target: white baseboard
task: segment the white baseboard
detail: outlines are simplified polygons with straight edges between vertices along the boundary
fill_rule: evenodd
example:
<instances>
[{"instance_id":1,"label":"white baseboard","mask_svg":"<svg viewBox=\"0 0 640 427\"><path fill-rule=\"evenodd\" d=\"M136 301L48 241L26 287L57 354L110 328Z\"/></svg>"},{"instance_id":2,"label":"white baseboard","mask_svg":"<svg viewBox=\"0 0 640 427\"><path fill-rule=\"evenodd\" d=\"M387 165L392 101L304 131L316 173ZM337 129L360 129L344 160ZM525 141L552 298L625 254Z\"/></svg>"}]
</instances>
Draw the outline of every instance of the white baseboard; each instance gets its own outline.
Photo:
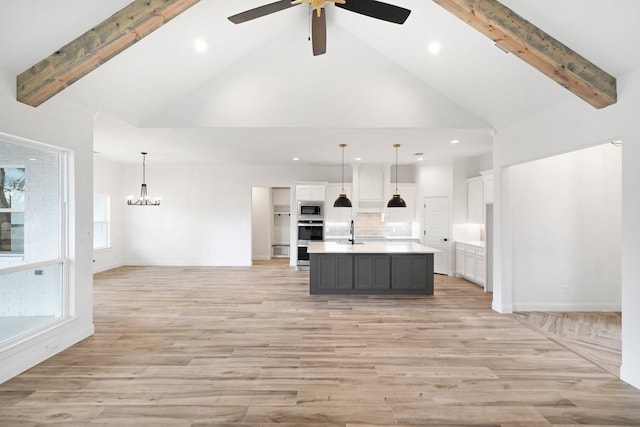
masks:
<instances>
[{"instance_id":1,"label":"white baseboard","mask_svg":"<svg viewBox=\"0 0 640 427\"><path fill-rule=\"evenodd\" d=\"M592 312L621 312L621 304L586 303L575 304L569 303L566 304L562 303L523 303L525 304L518 303L513 304L513 311L518 312L546 311L567 312L577 312L581 311Z\"/></svg>"},{"instance_id":2,"label":"white baseboard","mask_svg":"<svg viewBox=\"0 0 640 427\"><path fill-rule=\"evenodd\" d=\"M85 319L71 319L37 335L28 338L0 352L0 384L1 384L51 357L82 340L94 334L94 326L92 322Z\"/></svg>"},{"instance_id":3,"label":"white baseboard","mask_svg":"<svg viewBox=\"0 0 640 427\"><path fill-rule=\"evenodd\" d=\"M113 265L101 266L96 268L93 270L93 274L100 273L106 271L124 266L124 264L115 264Z\"/></svg>"},{"instance_id":4,"label":"white baseboard","mask_svg":"<svg viewBox=\"0 0 640 427\"><path fill-rule=\"evenodd\" d=\"M509 314L513 313L513 306L509 305L504 305L498 304L494 301L493 303L492 301L492 309L497 312L503 314Z\"/></svg>"}]
</instances>

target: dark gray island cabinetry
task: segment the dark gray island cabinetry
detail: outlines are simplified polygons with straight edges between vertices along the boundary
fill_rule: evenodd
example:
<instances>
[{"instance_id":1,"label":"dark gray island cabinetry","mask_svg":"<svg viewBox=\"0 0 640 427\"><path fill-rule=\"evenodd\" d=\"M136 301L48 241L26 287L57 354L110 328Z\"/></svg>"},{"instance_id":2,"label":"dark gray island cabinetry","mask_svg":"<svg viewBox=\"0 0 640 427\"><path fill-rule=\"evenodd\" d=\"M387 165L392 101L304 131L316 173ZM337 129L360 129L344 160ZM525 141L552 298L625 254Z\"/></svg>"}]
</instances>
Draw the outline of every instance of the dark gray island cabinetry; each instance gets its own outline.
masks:
<instances>
[{"instance_id":1,"label":"dark gray island cabinetry","mask_svg":"<svg viewBox=\"0 0 640 427\"><path fill-rule=\"evenodd\" d=\"M311 242L308 248L310 259L310 294L376 294L433 295L433 280L434 254L438 250L415 243L399 242L372 242L354 245L331 242Z\"/></svg>"}]
</instances>

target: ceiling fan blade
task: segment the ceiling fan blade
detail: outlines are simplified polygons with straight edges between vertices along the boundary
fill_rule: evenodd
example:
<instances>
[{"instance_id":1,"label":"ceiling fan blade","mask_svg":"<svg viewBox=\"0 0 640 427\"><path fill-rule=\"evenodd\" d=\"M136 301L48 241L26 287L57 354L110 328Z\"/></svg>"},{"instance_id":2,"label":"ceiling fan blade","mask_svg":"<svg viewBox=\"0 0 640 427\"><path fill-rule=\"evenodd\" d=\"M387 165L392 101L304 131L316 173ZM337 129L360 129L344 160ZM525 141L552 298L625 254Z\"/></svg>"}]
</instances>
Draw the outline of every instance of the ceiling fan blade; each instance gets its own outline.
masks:
<instances>
[{"instance_id":1,"label":"ceiling fan blade","mask_svg":"<svg viewBox=\"0 0 640 427\"><path fill-rule=\"evenodd\" d=\"M313 54L314 56L321 55L326 53L326 20L325 9L321 7L320 12L321 10L320 16L318 16L315 10L312 14L312 36Z\"/></svg>"},{"instance_id":2,"label":"ceiling fan blade","mask_svg":"<svg viewBox=\"0 0 640 427\"><path fill-rule=\"evenodd\" d=\"M341 8L360 14L386 21L399 24L403 24L406 20L411 12L410 10L397 6L373 0L346 0L345 4L335 3L335 6Z\"/></svg>"},{"instance_id":3,"label":"ceiling fan blade","mask_svg":"<svg viewBox=\"0 0 640 427\"><path fill-rule=\"evenodd\" d=\"M251 20L286 9L296 5L291 4L291 0L282 0L272 3L268 4L252 9L248 10L232 16L228 17L230 21L236 24L242 23Z\"/></svg>"}]
</instances>

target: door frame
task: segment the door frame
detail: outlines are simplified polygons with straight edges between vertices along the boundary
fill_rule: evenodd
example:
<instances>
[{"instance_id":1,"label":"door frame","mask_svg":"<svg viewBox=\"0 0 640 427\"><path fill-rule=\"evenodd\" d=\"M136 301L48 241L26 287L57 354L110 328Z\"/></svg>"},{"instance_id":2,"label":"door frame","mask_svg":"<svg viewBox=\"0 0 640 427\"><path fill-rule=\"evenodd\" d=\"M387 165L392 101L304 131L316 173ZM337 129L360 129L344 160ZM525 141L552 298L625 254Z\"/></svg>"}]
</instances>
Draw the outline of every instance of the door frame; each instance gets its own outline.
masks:
<instances>
[{"instance_id":1,"label":"door frame","mask_svg":"<svg viewBox=\"0 0 640 427\"><path fill-rule=\"evenodd\" d=\"M422 244L426 245L426 241L427 203L428 200L439 199L444 199L447 207L446 226L446 235L445 250L446 258L445 273L435 273L438 274L445 274L449 276L453 275L452 263L453 257L451 252L453 247L451 236L452 231L451 224L451 198L448 196L424 196L422 202L423 206L422 211L422 232L420 237Z\"/></svg>"}]
</instances>

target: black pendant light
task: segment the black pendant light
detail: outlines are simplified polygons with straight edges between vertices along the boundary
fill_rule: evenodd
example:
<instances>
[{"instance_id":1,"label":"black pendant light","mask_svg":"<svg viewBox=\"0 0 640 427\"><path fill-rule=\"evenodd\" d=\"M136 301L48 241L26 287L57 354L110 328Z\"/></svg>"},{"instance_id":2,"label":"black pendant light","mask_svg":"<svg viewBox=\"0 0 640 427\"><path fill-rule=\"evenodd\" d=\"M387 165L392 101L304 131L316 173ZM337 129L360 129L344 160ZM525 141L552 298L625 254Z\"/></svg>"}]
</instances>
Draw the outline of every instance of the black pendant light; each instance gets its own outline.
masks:
<instances>
[{"instance_id":1,"label":"black pendant light","mask_svg":"<svg viewBox=\"0 0 640 427\"><path fill-rule=\"evenodd\" d=\"M145 181L146 175L145 160L147 153L142 151L143 159L143 175L140 196L136 201L133 196L129 196L127 200L127 205L144 206L160 206L160 198L158 197L151 201L147 193L147 186Z\"/></svg>"},{"instance_id":2,"label":"black pendant light","mask_svg":"<svg viewBox=\"0 0 640 427\"><path fill-rule=\"evenodd\" d=\"M349 208L353 207L351 201L347 198L346 193L344 187L344 149L346 146L346 144L339 144L342 149L342 174L341 189L338 197L334 203L334 207Z\"/></svg>"},{"instance_id":3,"label":"black pendant light","mask_svg":"<svg viewBox=\"0 0 640 427\"><path fill-rule=\"evenodd\" d=\"M396 157L395 180L395 193L389 201L387 205L388 208L406 208L406 202L401 197L398 190L398 149L400 146L400 144L394 144L396 151Z\"/></svg>"}]
</instances>

